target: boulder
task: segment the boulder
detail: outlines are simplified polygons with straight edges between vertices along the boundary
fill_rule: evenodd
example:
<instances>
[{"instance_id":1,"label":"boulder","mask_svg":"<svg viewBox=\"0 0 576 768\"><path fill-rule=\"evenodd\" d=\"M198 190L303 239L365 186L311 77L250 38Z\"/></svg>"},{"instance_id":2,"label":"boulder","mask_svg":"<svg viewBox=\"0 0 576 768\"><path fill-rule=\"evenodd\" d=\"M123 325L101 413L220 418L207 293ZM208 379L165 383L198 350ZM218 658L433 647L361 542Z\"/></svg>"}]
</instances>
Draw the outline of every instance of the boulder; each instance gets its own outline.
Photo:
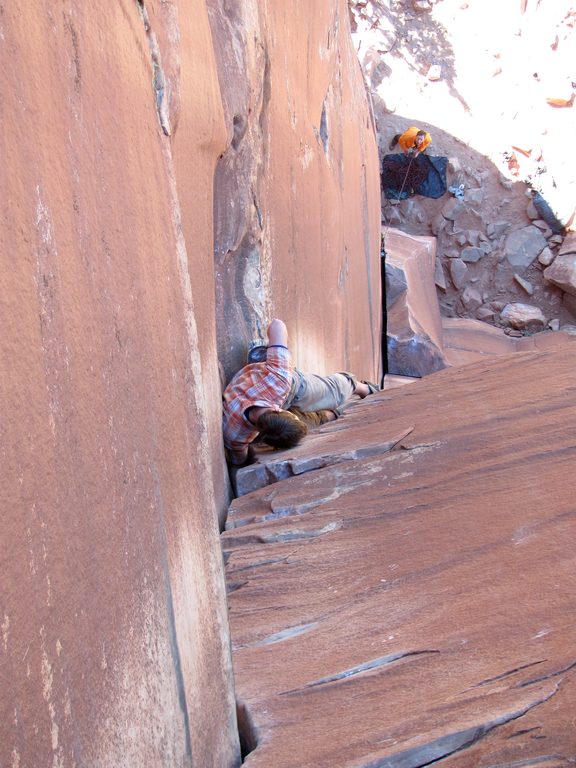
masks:
<instances>
[{"instance_id":1,"label":"boulder","mask_svg":"<svg viewBox=\"0 0 576 768\"><path fill-rule=\"evenodd\" d=\"M563 255L576 252L576 232L569 232L562 241L559 251L559 255Z\"/></svg>"},{"instance_id":2,"label":"boulder","mask_svg":"<svg viewBox=\"0 0 576 768\"><path fill-rule=\"evenodd\" d=\"M434 239L425 237L415 237L391 230L387 234L387 255L386 262L387 284L389 277L399 286L406 284L406 292L398 292L392 306L388 311L387 332L388 371L393 374L416 377L423 376L443 368L446 364L441 347L442 327L434 280L436 264ZM398 271L405 276L401 280Z\"/></svg>"},{"instance_id":3,"label":"boulder","mask_svg":"<svg viewBox=\"0 0 576 768\"><path fill-rule=\"evenodd\" d=\"M541 265L546 266L550 265L554 259L554 254L550 248L550 247L546 246L538 256L538 261Z\"/></svg>"},{"instance_id":4,"label":"boulder","mask_svg":"<svg viewBox=\"0 0 576 768\"><path fill-rule=\"evenodd\" d=\"M468 314L471 315L482 305L483 301L481 293L475 288L471 286L466 286L462 292L460 298L463 306Z\"/></svg>"},{"instance_id":5,"label":"boulder","mask_svg":"<svg viewBox=\"0 0 576 768\"><path fill-rule=\"evenodd\" d=\"M564 255L557 256L553 263L545 269L543 275L545 279L552 283L571 295L576 296L576 253L570 252L565 252Z\"/></svg>"},{"instance_id":6,"label":"boulder","mask_svg":"<svg viewBox=\"0 0 576 768\"><path fill-rule=\"evenodd\" d=\"M457 259L450 259L449 266L450 275L455 287L458 289L462 288L466 281L468 270L467 265L459 258Z\"/></svg>"},{"instance_id":7,"label":"boulder","mask_svg":"<svg viewBox=\"0 0 576 768\"><path fill-rule=\"evenodd\" d=\"M538 256L547 245L547 241L538 228L532 225L516 230L508 234L505 240L505 255L510 264L516 267L520 267L527 268Z\"/></svg>"},{"instance_id":8,"label":"boulder","mask_svg":"<svg viewBox=\"0 0 576 768\"><path fill-rule=\"evenodd\" d=\"M519 303L510 303L506 305L500 314L500 318L505 325L518 330L527 330L531 331L542 330L546 325L546 319L539 307L517 302Z\"/></svg>"},{"instance_id":9,"label":"boulder","mask_svg":"<svg viewBox=\"0 0 576 768\"><path fill-rule=\"evenodd\" d=\"M474 263L480 260L485 254L484 248L474 246L470 246L463 249L460 255L463 262L468 263Z\"/></svg>"}]
</instances>

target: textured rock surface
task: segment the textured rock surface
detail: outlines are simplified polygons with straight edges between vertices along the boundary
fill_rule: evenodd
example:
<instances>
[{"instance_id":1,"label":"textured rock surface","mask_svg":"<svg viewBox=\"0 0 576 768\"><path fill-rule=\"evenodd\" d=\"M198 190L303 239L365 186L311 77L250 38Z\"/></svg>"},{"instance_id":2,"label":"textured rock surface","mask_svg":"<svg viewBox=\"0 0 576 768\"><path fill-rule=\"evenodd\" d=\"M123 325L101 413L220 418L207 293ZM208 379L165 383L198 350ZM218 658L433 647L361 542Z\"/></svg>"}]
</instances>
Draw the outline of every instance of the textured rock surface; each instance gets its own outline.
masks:
<instances>
[{"instance_id":1,"label":"textured rock surface","mask_svg":"<svg viewBox=\"0 0 576 768\"><path fill-rule=\"evenodd\" d=\"M271 313L285 318L301 365L320 371L350 367L367 379L378 377L380 341L380 202L376 139L364 83L351 41L346 0L319 4L185 0L141 0L115 4L105 15L98 6L68 1L40 8L0 5L0 45L2 118L0 196L1 439L2 537L0 766L236 766L240 760L218 527L230 499L221 441L221 380L243 361L245 341L260 331Z\"/></svg>"},{"instance_id":2,"label":"textured rock surface","mask_svg":"<svg viewBox=\"0 0 576 768\"><path fill-rule=\"evenodd\" d=\"M209 26L203 3L190 0L176 4L123 2L101 7L92 3L4 4L0 8L1 105L0 269L0 433L2 513L0 612L0 766L231 766L239 763L225 597L216 515L228 506L221 448L212 269L212 176L218 154L225 148L225 133Z\"/></svg>"},{"instance_id":3,"label":"textured rock surface","mask_svg":"<svg viewBox=\"0 0 576 768\"><path fill-rule=\"evenodd\" d=\"M268 2L222 3L209 0L210 16L218 59L229 144L217 168L215 187L215 253L217 276L219 358L223 364L225 381L244 363L247 341L264 333L272 311L288 323L294 352L302 369L323 373L347 368L373 380L379 376L381 297L378 256L380 241L380 204L378 154L374 126L359 64L350 36L347 1L274 3Z\"/></svg>"},{"instance_id":4,"label":"textured rock surface","mask_svg":"<svg viewBox=\"0 0 576 768\"><path fill-rule=\"evenodd\" d=\"M534 351L447 370L391 392L382 392L352 407L342 421L320 428L314 447L317 456L335 455L339 463L303 473L236 500L231 507L231 529L224 533L237 690L255 750L246 758L246 768L420 766L444 757L443 764L460 768L502 765L549 765L557 768L571 764L576 751L573 714L576 703L573 543L576 523L571 495L564 492L574 465L576 341L564 336L564 347L553 351ZM334 429L338 427L339 453L360 443L373 446L372 455L339 462Z\"/></svg>"}]
</instances>

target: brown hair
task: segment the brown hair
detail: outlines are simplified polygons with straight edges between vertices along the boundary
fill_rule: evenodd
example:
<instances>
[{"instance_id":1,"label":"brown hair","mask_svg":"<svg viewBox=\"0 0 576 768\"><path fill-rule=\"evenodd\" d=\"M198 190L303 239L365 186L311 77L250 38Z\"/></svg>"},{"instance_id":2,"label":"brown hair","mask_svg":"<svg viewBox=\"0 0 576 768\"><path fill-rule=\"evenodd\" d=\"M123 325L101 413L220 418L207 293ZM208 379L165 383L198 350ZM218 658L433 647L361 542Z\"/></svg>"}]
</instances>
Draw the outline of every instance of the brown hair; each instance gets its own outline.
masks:
<instances>
[{"instance_id":1,"label":"brown hair","mask_svg":"<svg viewBox=\"0 0 576 768\"><path fill-rule=\"evenodd\" d=\"M296 446L307 433L308 429L305 423L293 414L286 411L266 411L259 416L257 420L256 425L260 432L260 440L270 446L276 448L288 448Z\"/></svg>"}]
</instances>

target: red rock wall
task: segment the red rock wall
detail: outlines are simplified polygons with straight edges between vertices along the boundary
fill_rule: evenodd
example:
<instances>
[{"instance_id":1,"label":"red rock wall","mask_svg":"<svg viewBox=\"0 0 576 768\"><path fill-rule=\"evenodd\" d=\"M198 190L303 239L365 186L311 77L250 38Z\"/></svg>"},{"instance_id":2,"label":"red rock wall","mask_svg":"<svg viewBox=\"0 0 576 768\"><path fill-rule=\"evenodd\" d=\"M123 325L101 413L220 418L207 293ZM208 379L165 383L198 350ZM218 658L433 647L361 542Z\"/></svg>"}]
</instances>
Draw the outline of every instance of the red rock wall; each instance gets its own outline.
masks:
<instances>
[{"instance_id":1,"label":"red rock wall","mask_svg":"<svg viewBox=\"0 0 576 768\"><path fill-rule=\"evenodd\" d=\"M378 376L380 340L380 202L377 145L363 78L351 43L347 3L343 0L319 3L302 0L288 3L254 2L235 4L208 0L230 144L217 169L215 192L215 237L220 358L228 378L244 361L246 341L264 332L272 314L285 318L298 364L306 370L322 372L349 369L365 378Z\"/></svg>"},{"instance_id":2,"label":"red rock wall","mask_svg":"<svg viewBox=\"0 0 576 768\"><path fill-rule=\"evenodd\" d=\"M329 368L350 367L367 377L377 373L379 337L379 203L377 151L363 83L349 38L346 2L335 0L311 11L307 3L210 3L212 29L204 0L122 0L107 7L66 0L40 8L0 5L1 124L0 224L0 406L2 522L0 766L236 766L240 762L218 525L230 498L220 434L220 362L226 371L241 358L243 342L274 313L286 319L302 363ZM232 109L235 93L245 111Z\"/></svg>"},{"instance_id":3,"label":"red rock wall","mask_svg":"<svg viewBox=\"0 0 576 768\"><path fill-rule=\"evenodd\" d=\"M239 763L217 516L227 499L220 441L212 266L212 173L224 143L222 111L204 2L148 3L149 35L138 3L125 0L102 7L69 1L43 6L4 4L0 9L1 114L0 179L1 470L2 522L0 766L120 766L231 766ZM155 107L152 55L166 68L163 130Z\"/></svg>"}]
</instances>

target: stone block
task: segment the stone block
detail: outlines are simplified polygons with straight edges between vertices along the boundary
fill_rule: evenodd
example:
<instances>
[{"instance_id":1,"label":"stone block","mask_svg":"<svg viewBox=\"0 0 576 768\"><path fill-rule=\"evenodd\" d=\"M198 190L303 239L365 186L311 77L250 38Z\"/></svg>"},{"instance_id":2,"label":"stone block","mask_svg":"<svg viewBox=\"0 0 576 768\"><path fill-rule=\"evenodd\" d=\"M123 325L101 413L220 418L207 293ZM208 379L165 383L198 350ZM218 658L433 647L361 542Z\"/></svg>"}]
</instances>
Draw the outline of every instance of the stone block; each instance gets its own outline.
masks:
<instances>
[{"instance_id":1,"label":"stone block","mask_svg":"<svg viewBox=\"0 0 576 768\"><path fill-rule=\"evenodd\" d=\"M449 266L450 276L455 287L458 289L462 288L466 282L468 271L466 264L460 259L450 259Z\"/></svg>"},{"instance_id":2,"label":"stone block","mask_svg":"<svg viewBox=\"0 0 576 768\"><path fill-rule=\"evenodd\" d=\"M460 255L463 262L468 263L474 263L480 260L485 254L483 248L472 246L470 246L463 249Z\"/></svg>"},{"instance_id":3,"label":"stone block","mask_svg":"<svg viewBox=\"0 0 576 768\"><path fill-rule=\"evenodd\" d=\"M519 303L510 303L506 305L500 314L500 318L505 325L517 330L527 330L532 332L542 330L546 325L547 321L539 307L517 302Z\"/></svg>"},{"instance_id":4,"label":"stone block","mask_svg":"<svg viewBox=\"0 0 576 768\"><path fill-rule=\"evenodd\" d=\"M556 257L552 264L544 270L543 275L545 279L559 287L567 293L576 296L576 253L566 253Z\"/></svg>"},{"instance_id":5,"label":"stone block","mask_svg":"<svg viewBox=\"0 0 576 768\"><path fill-rule=\"evenodd\" d=\"M508 234L505 241L505 255L510 264L517 267L528 267L538 256L547 245L546 239L537 227L532 225L516 230Z\"/></svg>"}]
</instances>

